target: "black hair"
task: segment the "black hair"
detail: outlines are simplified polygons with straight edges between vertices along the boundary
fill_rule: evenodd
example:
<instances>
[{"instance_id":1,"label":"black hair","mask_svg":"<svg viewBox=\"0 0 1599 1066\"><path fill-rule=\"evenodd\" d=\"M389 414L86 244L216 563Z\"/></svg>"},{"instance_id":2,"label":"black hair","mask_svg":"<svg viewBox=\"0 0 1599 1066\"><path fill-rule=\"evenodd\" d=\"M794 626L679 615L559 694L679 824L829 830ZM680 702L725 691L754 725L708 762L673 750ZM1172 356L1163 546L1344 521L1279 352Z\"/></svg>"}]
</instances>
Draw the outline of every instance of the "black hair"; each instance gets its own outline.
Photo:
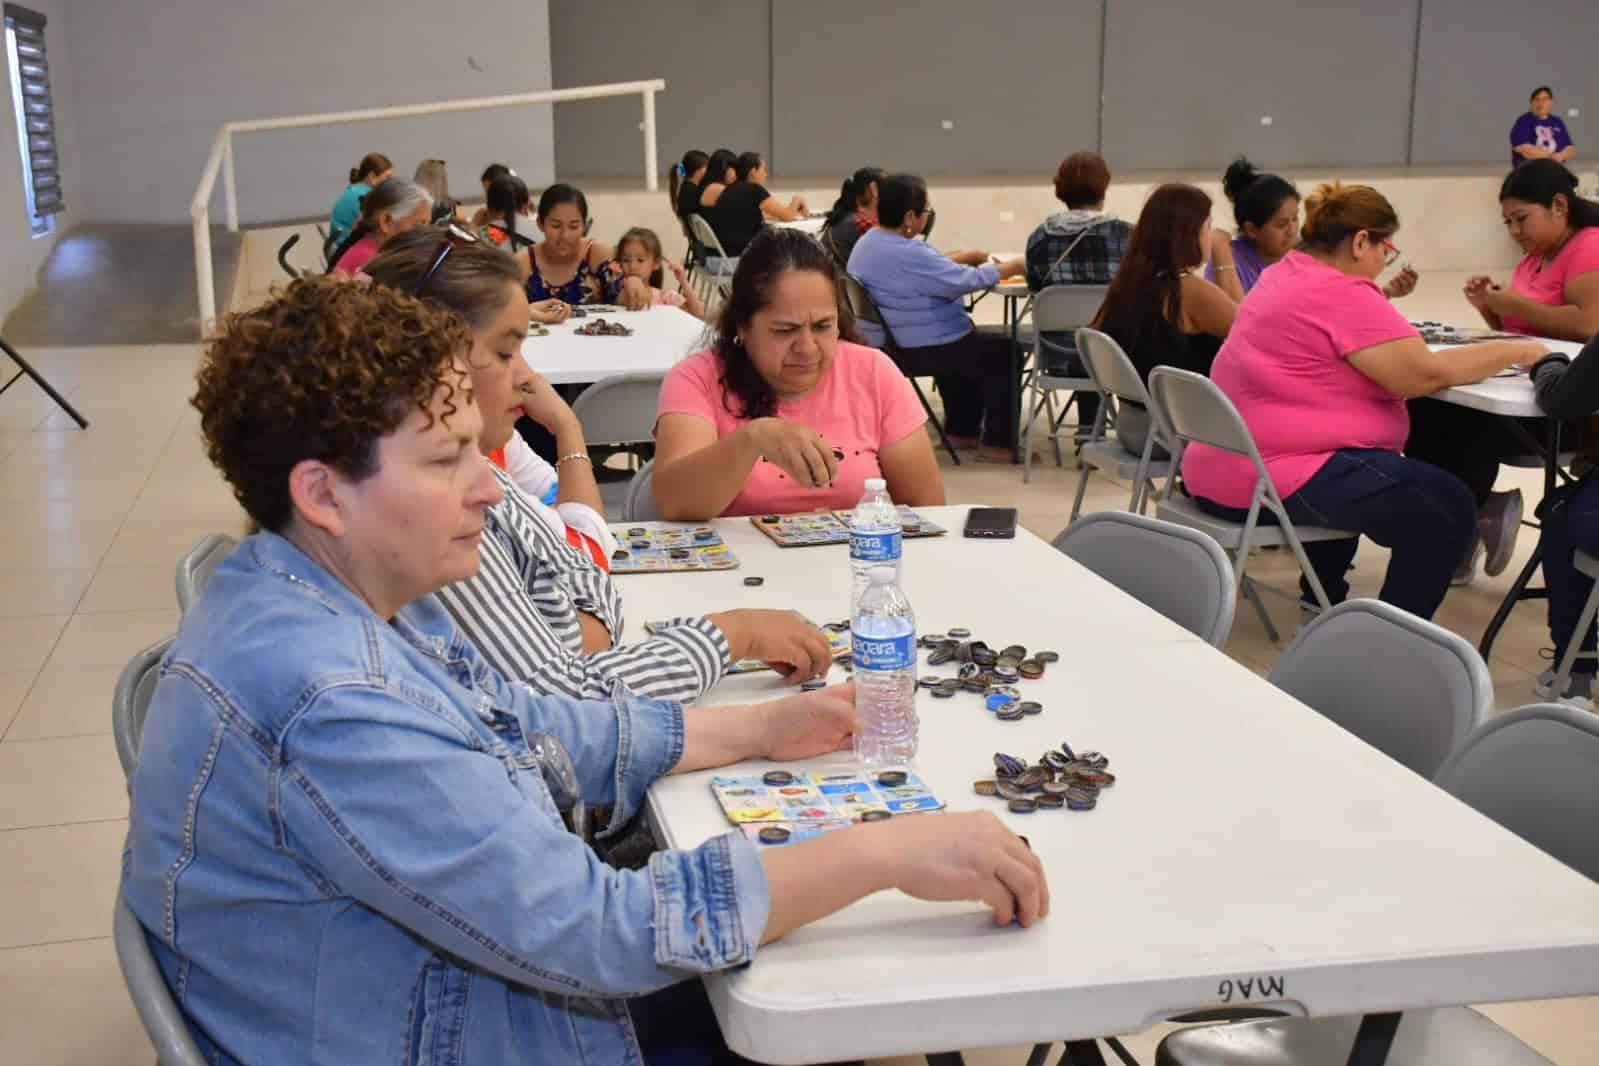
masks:
<instances>
[{"instance_id":1,"label":"black hair","mask_svg":"<svg viewBox=\"0 0 1599 1066\"><path fill-rule=\"evenodd\" d=\"M680 163L673 167L669 175L669 198L674 215L677 215L678 199L682 187L693 173L708 165L710 157L701 150L691 149L684 154Z\"/></svg>"},{"instance_id":2,"label":"black hair","mask_svg":"<svg viewBox=\"0 0 1599 1066\"><path fill-rule=\"evenodd\" d=\"M1247 223L1260 227L1265 226L1288 199L1300 200L1297 188L1287 180L1275 174L1260 172L1246 157L1238 157L1227 169L1223 178L1223 189L1226 196L1233 204L1235 220L1240 228Z\"/></svg>"},{"instance_id":3,"label":"black hair","mask_svg":"<svg viewBox=\"0 0 1599 1066\"><path fill-rule=\"evenodd\" d=\"M517 216L530 204L530 193L524 181L513 175L505 175L492 180L486 195L486 207L489 212L500 214L504 220L499 227L508 234L510 251L518 251L519 241L523 244L533 243L529 238L519 238L517 231Z\"/></svg>"},{"instance_id":4,"label":"black hair","mask_svg":"<svg viewBox=\"0 0 1599 1066\"><path fill-rule=\"evenodd\" d=\"M767 226L751 241L739 258L727 299L723 302L715 323L713 349L720 364L724 408L735 417L751 420L775 415L778 400L772 386L761 376L740 338L758 312L770 305L773 286L781 274L794 271L814 272L826 278L835 296L839 337L843 340L853 335L853 319L846 304L837 298L839 273L830 254L813 237L794 229Z\"/></svg>"},{"instance_id":5,"label":"black hair","mask_svg":"<svg viewBox=\"0 0 1599 1066\"><path fill-rule=\"evenodd\" d=\"M657 265L648 278L649 285L653 288L660 288L664 281L664 271L660 264L664 258L664 250L660 238L653 230L643 227L632 227L625 232L615 245L615 255L619 261L627 243L631 241L639 242L644 246L646 253L656 259Z\"/></svg>"},{"instance_id":6,"label":"black hair","mask_svg":"<svg viewBox=\"0 0 1599 1066\"><path fill-rule=\"evenodd\" d=\"M729 149L719 148L712 153L708 160L708 169L704 185L715 184L725 184L726 173L727 169L735 169L738 161L738 155Z\"/></svg>"},{"instance_id":7,"label":"black hair","mask_svg":"<svg viewBox=\"0 0 1599 1066\"><path fill-rule=\"evenodd\" d=\"M907 214L913 212L925 212L928 201L928 191L924 179L917 175L901 173L887 176L879 182L878 214L880 225L892 229L897 229L902 225Z\"/></svg>"},{"instance_id":8,"label":"black hair","mask_svg":"<svg viewBox=\"0 0 1599 1066\"><path fill-rule=\"evenodd\" d=\"M1547 85L1540 85L1532 91L1529 97L1529 102L1538 95L1544 93L1549 94L1552 100L1554 94L1552 88Z\"/></svg>"},{"instance_id":9,"label":"black hair","mask_svg":"<svg viewBox=\"0 0 1599 1066\"><path fill-rule=\"evenodd\" d=\"M832 206L827 215L825 224L830 227L852 214L859 208L860 202L866 195L871 184L878 183L880 188L883 179L887 176L885 171L877 167L867 166L859 169L842 183L839 196Z\"/></svg>"},{"instance_id":10,"label":"black hair","mask_svg":"<svg viewBox=\"0 0 1599 1066\"><path fill-rule=\"evenodd\" d=\"M491 163L484 170L480 176L480 183L487 185L499 178L507 176L513 176L511 169L507 165L496 163Z\"/></svg>"},{"instance_id":11,"label":"black hair","mask_svg":"<svg viewBox=\"0 0 1599 1066\"><path fill-rule=\"evenodd\" d=\"M563 204L575 204L584 223L586 233L589 220L589 210L585 195L575 186L565 183L555 183L545 188L539 198L536 214L537 219L540 225L554 208Z\"/></svg>"},{"instance_id":12,"label":"black hair","mask_svg":"<svg viewBox=\"0 0 1599 1066\"><path fill-rule=\"evenodd\" d=\"M747 180L751 172L762 164L762 156L755 152L744 152L738 156L734 165L736 180L741 182Z\"/></svg>"},{"instance_id":13,"label":"black hair","mask_svg":"<svg viewBox=\"0 0 1599 1066\"><path fill-rule=\"evenodd\" d=\"M1503 181L1499 196L1499 200L1514 199L1547 207L1553 207L1557 195L1566 197L1569 224L1574 231L1599 225L1599 202L1577 196L1578 178L1557 160L1545 158L1527 161L1512 171Z\"/></svg>"}]
</instances>

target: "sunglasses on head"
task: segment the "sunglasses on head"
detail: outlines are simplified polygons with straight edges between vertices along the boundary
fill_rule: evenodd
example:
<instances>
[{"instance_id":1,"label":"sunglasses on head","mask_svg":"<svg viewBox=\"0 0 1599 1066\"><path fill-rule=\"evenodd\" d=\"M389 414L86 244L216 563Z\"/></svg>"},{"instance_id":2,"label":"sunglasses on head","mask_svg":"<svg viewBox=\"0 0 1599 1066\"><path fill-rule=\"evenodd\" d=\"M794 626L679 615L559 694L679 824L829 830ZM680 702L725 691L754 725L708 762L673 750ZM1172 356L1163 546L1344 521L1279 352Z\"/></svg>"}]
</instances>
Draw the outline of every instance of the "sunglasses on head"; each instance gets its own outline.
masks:
<instances>
[{"instance_id":1,"label":"sunglasses on head","mask_svg":"<svg viewBox=\"0 0 1599 1066\"><path fill-rule=\"evenodd\" d=\"M413 291L413 295L420 296L429 282L448 257L451 251L459 244L478 243L478 238L469 231L451 222L445 227L440 249L429 267L419 280Z\"/></svg>"}]
</instances>

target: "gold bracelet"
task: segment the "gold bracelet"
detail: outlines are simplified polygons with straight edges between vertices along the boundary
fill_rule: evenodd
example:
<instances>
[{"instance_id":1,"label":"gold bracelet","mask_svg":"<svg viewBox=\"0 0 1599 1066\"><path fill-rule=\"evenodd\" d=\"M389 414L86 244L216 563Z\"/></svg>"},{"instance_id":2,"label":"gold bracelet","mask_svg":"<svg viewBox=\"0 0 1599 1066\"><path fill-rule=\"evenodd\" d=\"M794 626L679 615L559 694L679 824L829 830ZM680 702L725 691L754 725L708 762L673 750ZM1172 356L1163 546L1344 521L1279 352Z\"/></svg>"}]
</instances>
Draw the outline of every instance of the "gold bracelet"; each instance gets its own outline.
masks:
<instances>
[{"instance_id":1,"label":"gold bracelet","mask_svg":"<svg viewBox=\"0 0 1599 1066\"><path fill-rule=\"evenodd\" d=\"M1214 264L1214 269L1218 274L1224 271L1236 271L1237 269L1235 265L1220 264Z\"/></svg>"},{"instance_id":2,"label":"gold bracelet","mask_svg":"<svg viewBox=\"0 0 1599 1066\"><path fill-rule=\"evenodd\" d=\"M580 460L592 463L591 457L585 453L577 452L579 453L573 453L560 457L555 465L559 466L567 462Z\"/></svg>"}]
</instances>

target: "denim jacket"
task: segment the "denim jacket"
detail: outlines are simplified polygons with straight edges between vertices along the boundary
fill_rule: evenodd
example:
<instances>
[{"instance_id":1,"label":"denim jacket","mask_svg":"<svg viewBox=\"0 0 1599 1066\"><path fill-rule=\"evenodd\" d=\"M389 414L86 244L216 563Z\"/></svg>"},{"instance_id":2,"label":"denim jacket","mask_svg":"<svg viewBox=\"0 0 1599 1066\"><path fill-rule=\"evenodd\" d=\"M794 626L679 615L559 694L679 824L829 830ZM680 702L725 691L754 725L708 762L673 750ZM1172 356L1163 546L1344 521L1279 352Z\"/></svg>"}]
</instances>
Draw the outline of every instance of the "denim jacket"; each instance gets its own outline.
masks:
<instances>
[{"instance_id":1,"label":"denim jacket","mask_svg":"<svg viewBox=\"0 0 1599 1066\"><path fill-rule=\"evenodd\" d=\"M432 596L410 604L387 625L346 587L279 536L251 536L218 568L164 663L146 722L136 771L122 888L207 1057L223 1063L453 1066L462 1064L643 1062L624 1001L691 976L749 963L769 915L769 888L751 842L730 833L691 851L661 851L639 872L611 869L564 826L540 771L540 746L554 740L569 750L585 801L614 807L613 827L635 814L649 784L679 761L685 739L678 704L632 697L618 686L607 702L538 697L491 672Z\"/></svg>"}]
</instances>

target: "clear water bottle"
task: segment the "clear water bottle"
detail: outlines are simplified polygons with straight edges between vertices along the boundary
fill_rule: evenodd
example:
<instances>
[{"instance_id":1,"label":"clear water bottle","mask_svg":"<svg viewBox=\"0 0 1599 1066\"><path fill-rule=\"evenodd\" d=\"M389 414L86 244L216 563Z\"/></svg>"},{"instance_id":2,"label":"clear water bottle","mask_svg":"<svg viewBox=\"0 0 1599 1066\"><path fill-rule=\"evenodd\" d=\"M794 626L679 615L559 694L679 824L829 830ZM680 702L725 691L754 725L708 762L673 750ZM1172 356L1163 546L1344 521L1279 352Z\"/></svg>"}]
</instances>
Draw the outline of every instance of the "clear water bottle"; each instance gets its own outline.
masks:
<instances>
[{"instance_id":1,"label":"clear water bottle","mask_svg":"<svg viewBox=\"0 0 1599 1066\"><path fill-rule=\"evenodd\" d=\"M859 727L854 739L856 754L865 766L875 769L912 764L917 750L918 723L915 702L917 675L914 614L898 583L895 569L885 565L868 570L869 585L852 618L852 656Z\"/></svg>"},{"instance_id":2,"label":"clear water bottle","mask_svg":"<svg viewBox=\"0 0 1599 1066\"><path fill-rule=\"evenodd\" d=\"M886 566L893 568L898 582L901 562L902 532L897 509L887 492L885 479L869 478L864 481L865 492L851 515L850 552L853 578L850 605L852 617L868 585L868 573L873 567Z\"/></svg>"}]
</instances>

